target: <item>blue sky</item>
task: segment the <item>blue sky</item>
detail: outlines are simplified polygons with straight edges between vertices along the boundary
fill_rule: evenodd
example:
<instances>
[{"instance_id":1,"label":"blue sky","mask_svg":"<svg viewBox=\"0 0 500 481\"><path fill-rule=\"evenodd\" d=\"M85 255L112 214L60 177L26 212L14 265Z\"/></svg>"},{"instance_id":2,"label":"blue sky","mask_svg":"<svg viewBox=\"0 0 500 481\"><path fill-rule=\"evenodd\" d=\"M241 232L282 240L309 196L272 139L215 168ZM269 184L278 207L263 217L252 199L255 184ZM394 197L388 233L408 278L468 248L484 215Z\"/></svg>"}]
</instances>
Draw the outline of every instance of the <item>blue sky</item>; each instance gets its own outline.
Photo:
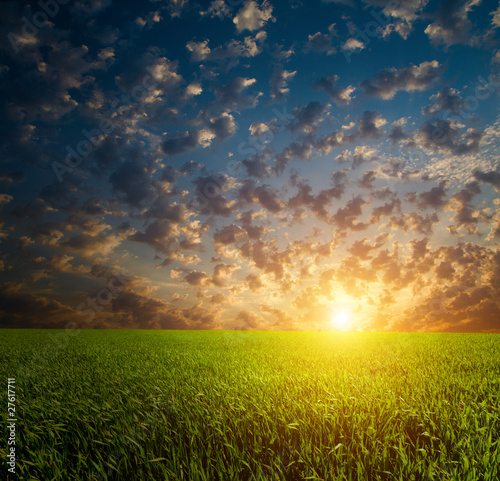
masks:
<instances>
[{"instance_id":1,"label":"blue sky","mask_svg":"<svg viewBox=\"0 0 500 481\"><path fill-rule=\"evenodd\" d=\"M0 323L4 327L50 327L180 329L339 329L429 331L500 331L499 117L500 7L496 1L369 0L265 1L247 0L114 2L110 0L60 1L1 3L0 57L2 162L0 179L1 245Z\"/></svg>"}]
</instances>

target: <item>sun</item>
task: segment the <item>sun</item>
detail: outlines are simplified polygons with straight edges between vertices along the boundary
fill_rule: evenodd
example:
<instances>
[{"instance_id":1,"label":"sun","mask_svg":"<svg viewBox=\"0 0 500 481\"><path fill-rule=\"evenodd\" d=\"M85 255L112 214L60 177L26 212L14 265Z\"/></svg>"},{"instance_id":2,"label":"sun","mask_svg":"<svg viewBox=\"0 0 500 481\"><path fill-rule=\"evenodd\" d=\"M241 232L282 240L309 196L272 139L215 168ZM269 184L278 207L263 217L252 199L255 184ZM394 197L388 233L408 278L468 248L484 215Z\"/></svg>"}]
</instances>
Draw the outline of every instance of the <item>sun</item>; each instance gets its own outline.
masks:
<instances>
[{"instance_id":1,"label":"sun","mask_svg":"<svg viewBox=\"0 0 500 481\"><path fill-rule=\"evenodd\" d=\"M337 329L342 331L346 331L352 328L352 317L350 312L346 310L338 310L333 313L331 321L333 326Z\"/></svg>"}]
</instances>

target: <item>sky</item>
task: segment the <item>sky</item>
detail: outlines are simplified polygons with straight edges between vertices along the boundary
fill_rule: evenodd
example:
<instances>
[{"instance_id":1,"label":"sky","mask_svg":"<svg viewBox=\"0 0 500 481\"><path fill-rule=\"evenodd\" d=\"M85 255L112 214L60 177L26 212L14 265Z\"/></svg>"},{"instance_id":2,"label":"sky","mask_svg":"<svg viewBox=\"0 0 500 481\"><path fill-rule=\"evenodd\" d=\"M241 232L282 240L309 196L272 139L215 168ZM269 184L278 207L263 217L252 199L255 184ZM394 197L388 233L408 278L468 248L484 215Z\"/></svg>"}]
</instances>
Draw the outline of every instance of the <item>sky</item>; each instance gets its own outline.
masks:
<instances>
[{"instance_id":1,"label":"sky","mask_svg":"<svg viewBox=\"0 0 500 481\"><path fill-rule=\"evenodd\" d=\"M500 103L500 4L493 0L212 0L145 0L141 2L102 0L44 0L0 3L0 160L0 326L6 328L88 328L500 332Z\"/></svg>"}]
</instances>

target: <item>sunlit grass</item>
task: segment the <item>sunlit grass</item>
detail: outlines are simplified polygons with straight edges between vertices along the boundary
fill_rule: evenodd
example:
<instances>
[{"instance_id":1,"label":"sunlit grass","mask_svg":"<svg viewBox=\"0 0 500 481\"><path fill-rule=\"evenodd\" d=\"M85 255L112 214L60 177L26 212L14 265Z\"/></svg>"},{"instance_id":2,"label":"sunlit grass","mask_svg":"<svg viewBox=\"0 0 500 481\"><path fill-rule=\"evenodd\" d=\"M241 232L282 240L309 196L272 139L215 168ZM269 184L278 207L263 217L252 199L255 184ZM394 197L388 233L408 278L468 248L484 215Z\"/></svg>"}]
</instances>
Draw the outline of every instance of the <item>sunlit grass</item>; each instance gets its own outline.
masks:
<instances>
[{"instance_id":1,"label":"sunlit grass","mask_svg":"<svg viewBox=\"0 0 500 481\"><path fill-rule=\"evenodd\" d=\"M6 479L49 480L295 480L497 480L500 476L499 422L500 362L500 335L418 334L326 332L220 332L82 331L34 376L26 378L16 372L17 366L29 364L32 350L50 343L47 331L2 331L3 341L0 352L2 378L16 377L19 416L17 461L19 476ZM0 455L6 459L6 443L1 443ZM1 405L6 406L6 388L1 393Z\"/></svg>"}]
</instances>

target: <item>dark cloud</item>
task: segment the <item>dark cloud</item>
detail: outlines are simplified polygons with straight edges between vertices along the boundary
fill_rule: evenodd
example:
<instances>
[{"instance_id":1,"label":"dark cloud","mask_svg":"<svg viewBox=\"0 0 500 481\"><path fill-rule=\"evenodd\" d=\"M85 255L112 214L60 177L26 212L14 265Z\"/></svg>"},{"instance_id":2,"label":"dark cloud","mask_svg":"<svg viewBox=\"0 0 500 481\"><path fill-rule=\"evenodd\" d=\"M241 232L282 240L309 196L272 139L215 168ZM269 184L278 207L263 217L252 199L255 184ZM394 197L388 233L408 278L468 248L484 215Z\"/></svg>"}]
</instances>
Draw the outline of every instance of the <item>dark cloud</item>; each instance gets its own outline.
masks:
<instances>
[{"instance_id":1,"label":"dark cloud","mask_svg":"<svg viewBox=\"0 0 500 481\"><path fill-rule=\"evenodd\" d=\"M393 145L399 142L406 142L410 148L414 146L413 137L412 133L404 130L403 126L404 124L400 122L394 122L391 127L390 131L387 137Z\"/></svg>"},{"instance_id":2,"label":"dark cloud","mask_svg":"<svg viewBox=\"0 0 500 481\"><path fill-rule=\"evenodd\" d=\"M337 35L335 28L335 24L331 24L328 28L328 34L317 32L308 36L308 40L304 48L304 51L307 52L311 50L315 52L321 53L325 53L329 55L335 54L337 50L332 44L333 37Z\"/></svg>"},{"instance_id":3,"label":"dark cloud","mask_svg":"<svg viewBox=\"0 0 500 481\"><path fill-rule=\"evenodd\" d=\"M242 324L238 329L243 330L258 329L263 327L263 321L262 317L258 316L252 312L247 310L241 310L236 317L237 320L243 322L243 326Z\"/></svg>"},{"instance_id":4,"label":"dark cloud","mask_svg":"<svg viewBox=\"0 0 500 481\"><path fill-rule=\"evenodd\" d=\"M443 44L450 45L458 43L465 44L471 44L475 42L473 37L469 33L472 26L472 23L468 17L469 12L476 6L482 2L475 0L446 0L440 4L438 11L433 16L435 21L427 26L425 32L435 45Z\"/></svg>"},{"instance_id":5,"label":"dark cloud","mask_svg":"<svg viewBox=\"0 0 500 481\"><path fill-rule=\"evenodd\" d=\"M214 86L214 92L218 102L222 108L228 108L232 110L238 110L249 107L253 107L257 104L259 95L250 95L244 91L256 83L256 79L252 78L236 77L227 84L223 85L218 84Z\"/></svg>"},{"instance_id":6,"label":"dark cloud","mask_svg":"<svg viewBox=\"0 0 500 481\"><path fill-rule=\"evenodd\" d=\"M194 129L179 135L174 135L168 136L167 140L163 141L162 148L166 155L170 157L182 154L188 152L201 146L205 147L209 145L214 136L209 130L204 130Z\"/></svg>"},{"instance_id":7,"label":"dark cloud","mask_svg":"<svg viewBox=\"0 0 500 481\"><path fill-rule=\"evenodd\" d=\"M401 203L400 199L395 195L390 201L381 206L375 207L372 212L370 216L370 223L375 224L379 222L382 217L387 217L392 215L396 212L397 213L401 213Z\"/></svg>"},{"instance_id":8,"label":"dark cloud","mask_svg":"<svg viewBox=\"0 0 500 481\"><path fill-rule=\"evenodd\" d=\"M230 137L233 136L236 131L236 124L233 116L227 112L223 112L208 119L206 123L208 129L214 134L216 138L219 143L224 141Z\"/></svg>"},{"instance_id":9,"label":"dark cloud","mask_svg":"<svg viewBox=\"0 0 500 481\"><path fill-rule=\"evenodd\" d=\"M436 212L425 216L417 212L411 212L391 217L390 222L390 227L395 230L400 230L405 233L413 231L417 233L429 236L433 234L433 226L439 222L439 218Z\"/></svg>"},{"instance_id":10,"label":"dark cloud","mask_svg":"<svg viewBox=\"0 0 500 481\"><path fill-rule=\"evenodd\" d=\"M432 208L437 210L443 208L447 203L446 186L446 182L441 182L438 186L432 187L429 191L418 194L418 205L420 209Z\"/></svg>"},{"instance_id":11,"label":"dark cloud","mask_svg":"<svg viewBox=\"0 0 500 481\"><path fill-rule=\"evenodd\" d=\"M359 218L362 214L362 207L368 203L359 196L349 200L344 208L339 208L332 218L332 219L339 228L344 229L350 229L356 231L365 230L369 225L359 221Z\"/></svg>"},{"instance_id":12,"label":"dark cloud","mask_svg":"<svg viewBox=\"0 0 500 481\"><path fill-rule=\"evenodd\" d=\"M288 71L281 68L275 68L272 75L270 80L271 90L271 98L277 102L281 102L285 100L286 96L290 90L288 86L288 82L294 78L296 71Z\"/></svg>"},{"instance_id":13,"label":"dark cloud","mask_svg":"<svg viewBox=\"0 0 500 481\"><path fill-rule=\"evenodd\" d=\"M484 183L492 185L497 188L500 188L500 172L494 171L483 172L477 169L474 173L474 177L478 180Z\"/></svg>"},{"instance_id":14,"label":"dark cloud","mask_svg":"<svg viewBox=\"0 0 500 481\"><path fill-rule=\"evenodd\" d=\"M326 110L327 106L313 100L306 105L301 105L295 108L292 113L294 118L289 125L290 130L294 132L299 131L305 134L312 134L316 132L317 126Z\"/></svg>"},{"instance_id":15,"label":"dark cloud","mask_svg":"<svg viewBox=\"0 0 500 481\"><path fill-rule=\"evenodd\" d=\"M410 243L412 247L412 258L415 262L416 261L423 259L429 251L428 244L428 238L424 238L420 240L417 240L413 239Z\"/></svg>"},{"instance_id":16,"label":"dark cloud","mask_svg":"<svg viewBox=\"0 0 500 481\"><path fill-rule=\"evenodd\" d=\"M275 165L274 167L276 172L279 174L283 172L291 159L300 159L302 160L309 159L313 151L313 147L310 142L306 141L302 142L292 142L290 145L283 149L283 151L275 155L274 159Z\"/></svg>"},{"instance_id":17,"label":"dark cloud","mask_svg":"<svg viewBox=\"0 0 500 481\"><path fill-rule=\"evenodd\" d=\"M455 223L455 229L457 228L464 227L469 234L474 234L479 235L477 225L482 217L476 208L473 206L472 201L475 196L481 194L480 182L474 181L468 183L464 188L452 196L450 200L451 207L456 213L453 220Z\"/></svg>"},{"instance_id":18,"label":"dark cloud","mask_svg":"<svg viewBox=\"0 0 500 481\"><path fill-rule=\"evenodd\" d=\"M245 230L241 227L235 224L231 224L215 231L213 235L213 241L214 245L219 246L224 246L232 244L236 244L238 241L246 239L246 234Z\"/></svg>"},{"instance_id":19,"label":"dark cloud","mask_svg":"<svg viewBox=\"0 0 500 481\"><path fill-rule=\"evenodd\" d=\"M449 152L455 155L463 155L478 152L481 140L485 134L478 129L474 128L469 128L466 132L462 134L455 121L438 119L433 122L425 122L421 125L416 134L415 139L416 144L433 151L442 151Z\"/></svg>"},{"instance_id":20,"label":"dark cloud","mask_svg":"<svg viewBox=\"0 0 500 481\"><path fill-rule=\"evenodd\" d=\"M275 189L268 185L257 185L255 181L250 180L246 180L238 191L238 197L246 203L249 204L259 204L271 213L279 213L283 207L283 203L280 199L278 194Z\"/></svg>"},{"instance_id":21,"label":"dark cloud","mask_svg":"<svg viewBox=\"0 0 500 481\"><path fill-rule=\"evenodd\" d=\"M382 128L386 123L386 121L378 112L372 111L364 111L359 124L359 134L361 138L368 139L379 139L383 136L384 132Z\"/></svg>"},{"instance_id":22,"label":"dark cloud","mask_svg":"<svg viewBox=\"0 0 500 481\"><path fill-rule=\"evenodd\" d=\"M350 86L346 88L337 88L336 84L339 79L338 75L332 75L327 77L324 77L317 81L313 86L314 89L319 90L324 90L337 105L347 105L352 101L351 96L355 89L354 87Z\"/></svg>"},{"instance_id":23,"label":"dark cloud","mask_svg":"<svg viewBox=\"0 0 500 481\"><path fill-rule=\"evenodd\" d=\"M436 115L444 112L448 112L454 115L460 115L463 113L464 101L457 90L449 87L445 87L429 99L433 102L422 110L425 115Z\"/></svg>"},{"instance_id":24,"label":"dark cloud","mask_svg":"<svg viewBox=\"0 0 500 481\"><path fill-rule=\"evenodd\" d=\"M296 209L304 207L308 208L318 218L328 222L330 213L327 207L331 203L333 199L340 199L345 190L346 184L339 182L333 188L321 190L317 195L313 194L313 189L309 184L303 181L293 183L298 190L296 194L288 199L287 206L290 209Z\"/></svg>"},{"instance_id":25,"label":"dark cloud","mask_svg":"<svg viewBox=\"0 0 500 481\"><path fill-rule=\"evenodd\" d=\"M9 171L11 172L7 172L0 175L0 183L8 185L21 183L26 178L26 174L24 172L20 171Z\"/></svg>"},{"instance_id":26,"label":"dark cloud","mask_svg":"<svg viewBox=\"0 0 500 481\"><path fill-rule=\"evenodd\" d=\"M197 207L202 215L217 215L226 217L236 212L237 207L236 202L227 198L224 193L228 187L229 181L228 176L224 175L215 175L201 176L192 181L195 186L195 193L198 203Z\"/></svg>"},{"instance_id":27,"label":"dark cloud","mask_svg":"<svg viewBox=\"0 0 500 481\"><path fill-rule=\"evenodd\" d=\"M151 180L151 169L139 161L129 161L123 163L118 169L113 172L109 179L115 192L125 195L123 200L132 206L137 207L145 200L151 198L154 191Z\"/></svg>"},{"instance_id":28,"label":"dark cloud","mask_svg":"<svg viewBox=\"0 0 500 481\"><path fill-rule=\"evenodd\" d=\"M213 49L209 45L209 39L198 42L192 40L186 44L186 48L191 53L191 62L212 62L231 61L228 66L232 67L237 65L240 58L251 58L259 55L262 51L262 41L265 40L265 35L258 34L254 37L248 36L241 40L232 39L224 44Z\"/></svg>"},{"instance_id":29,"label":"dark cloud","mask_svg":"<svg viewBox=\"0 0 500 481\"><path fill-rule=\"evenodd\" d=\"M436 60L423 62L418 67L412 64L398 71L395 67L382 70L372 79L361 82L360 86L368 96L379 97L386 100L392 99L398 91L405 91L409 92L426 90L433 86L433 84L439 80L444 68Z\"/></svg>"},{"instance_id":30,"label":"dark cloud","mask_svg":"<svg viewBox=\"0 0 500 481\"><path fill-rule=\"evenodd\" d=\"M21 284L17 284L12 282L8 282L0 286L0 302L2 306L0 313L0 325L4 328L43 328L47 327L58 328L64 328L67 323L75 318L75 313L73 309L56 300L51 299L43 295L27 292L26 287Z\"/></svg>"},{"instance_id":31,"label":"dark cloud","mask_svg":"<svg viewBox=\"0 0 500 481\"><path fill-rule=\"evenodd\" d=\"M257 178L261 179L266 178L271 176L272 172L271 166L267 164L267 156L260 154L256 154L250 158L242 160L242 164L245 168L248 176Z\"/></svg>"},{"instance_id":32,"label":"dark cloud","mask_svg":"<svg viewBox=\"0 0 500 481\"><path fill-rule=\"evenodd\" d=\"M364 189L371 190L373 187L373 183L376 179L377 177L375 172L371 170L367 170L369 171L364 172L358 182L358 185Z\"/></svg>"}]
</instances>

